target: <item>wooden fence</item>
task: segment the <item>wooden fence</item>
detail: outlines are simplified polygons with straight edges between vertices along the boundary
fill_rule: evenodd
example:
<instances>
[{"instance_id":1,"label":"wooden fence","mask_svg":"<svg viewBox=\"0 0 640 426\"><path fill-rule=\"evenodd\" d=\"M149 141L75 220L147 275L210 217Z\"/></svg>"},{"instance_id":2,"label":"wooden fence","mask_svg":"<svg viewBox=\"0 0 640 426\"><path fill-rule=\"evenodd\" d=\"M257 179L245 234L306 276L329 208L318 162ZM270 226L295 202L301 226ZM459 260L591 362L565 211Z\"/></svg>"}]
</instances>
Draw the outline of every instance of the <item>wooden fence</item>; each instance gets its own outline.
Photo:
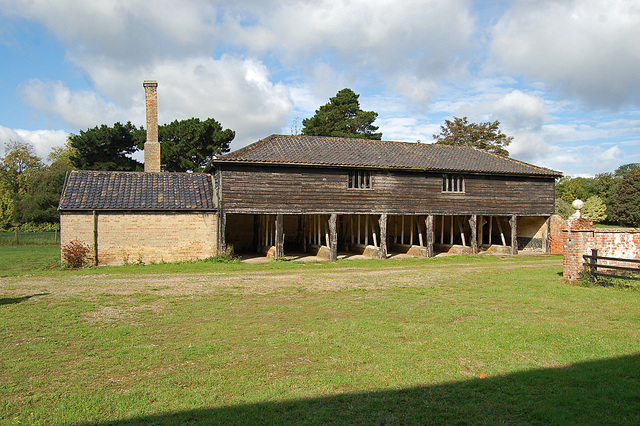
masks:
<instances>
[{"instance_id":1,"label":"wooden fence","mask_svg":"<svg viewBox=\"0 0 640 426\"><path fill-rule=\"evenodd\" d=\"M640 265L640 259L629 259L610 257L598 256L598 249L591 249L591 255L582 255L585 261L584 265L589 268L591 275L595 276L626 279L633 280L640 280L640 267L619 266L619 264L603 264L598 262L603 260L609 262L628 263ZM616 271L620 271L619 273L611 272L600 272L601 269Z\"/></svg>"}]
</instances>

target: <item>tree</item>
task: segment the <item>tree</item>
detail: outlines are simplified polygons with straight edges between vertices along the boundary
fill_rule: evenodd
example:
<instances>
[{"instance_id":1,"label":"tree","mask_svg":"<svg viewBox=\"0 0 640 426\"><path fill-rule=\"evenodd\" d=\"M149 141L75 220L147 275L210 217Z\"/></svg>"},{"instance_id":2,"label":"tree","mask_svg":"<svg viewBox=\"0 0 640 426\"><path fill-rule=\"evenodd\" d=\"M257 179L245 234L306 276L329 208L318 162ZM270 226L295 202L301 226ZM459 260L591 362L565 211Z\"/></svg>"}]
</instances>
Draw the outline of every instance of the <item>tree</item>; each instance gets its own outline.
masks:
<instances>
[{"instance_id":1,"label":"tree","mask_svg":"<svg viewBox=\"0 0 640 426\"><path fill-rule=\"evenodd\" d=\"M229 145L235 136L235 132L228 129L223 130L221 124L212 118L201 122L197 117L180 121L176 120L159 128L159 139L161 143L161 150L162 162L166 171L186 172L184 171L201 172L213 156L229 151Z\"/></svg>"},{"instance_id":2,"label":"tree","mask_svg":"<svg viewBox=\"0 0 640 426\"><path fill-rule=\"evenodd\" d=\"M640 170L640 163L628 163L630 164L625 164L620 166L615 170L614 175L616 177L622 178L628 173L635 170Z\"/></svg>"},{"instance_id":3,"label":"tree","mask_svg":"<svg viewBox=\"0 0 640 426\"><path fill-rule=\"evenodd\" d=\"M629 226L640 227L640 170L632 170L625 174L617 186L614 198L614 204L612 211L614 218L621 226Z\"/></svg>"},{"instance_id":4,"label":"tree","mask_svg":"<svg viewBox=\"0 0 640 426\"><path fill-rule=\"evenodd\" d=\"M455 116L453 121L445 120L445 124L441 126L440 134L433 134L436 143L447 145L476 147L503 156L509 156L509 152L504 148L512 142L513 137L505 135L499 128L499 121L480 123L469 123L466 117L460 118Z\"/></svg>"},{"instance_id":5,"label":"tree","mask_svg":"<svg viewBox=\"0 0 640 426\"><path fill-rule=\"evenodd\" d=\"M365 111L361 110L358 99L360 95L355 93L350 88L346 88L339 91L335 97L330 98L329 102L318 109L313 117L302 120L303 127L302 131L302 135L344 137L351 138L359 138L380 140L383 133L375 133L378 128L372 124L376 119L378 114L373 111Z\"/></svg>"},{"instance_id":6,"label":"tree","mask_svg":"<svg viewBox=\"0 0 640 426\"><path fill-rule=\"evenodd\" d=\"M595 195L586 199L583 209L581 211L582 213L595 223L599 223L604 221L607 217L606 210L607 212L607 207L603 200L599 196Z\"/></svg>"},{"instance_id":7,"label":"tree","mask_svg":"<svg viewBox=\"0 0 640 426\"><path fill-rule=\"evenodd\" d=\"M24 200L31 195L34 176L41 171L44 166L43 162L35 153L34 148L31 144L11 141L5 145L5 157L0 158L0 225L6 229L12 226L17 227L26 221L26 217L32 213L24 204Z\"/></svg>"},{"instance_id":8,"label":"tree","mask_svg":"<svg viewBox=\"0 0 640 426\"><path fill-rule=\"evenodd\" d=\"M569 203L561 198L556 198L555 203L555 214L560 215L563 219L567 220L570 215L572 215L575 211Z\"/></svg>"},{"instance_id":9,"label":"tree","mask_svg":"<svg viewBox=\"0 0 640 426\"><path fill-rule=\"evenodd\" d=\"M72 151L70 158L72 165L78 169L91 170L140 171L144 168L141 163L129 156L138 150L138 145L144 142L146 135L145 131L128 122L124 125L118 122L111 127L104 125L83 131L77 135L73 134L69 136L68 141Z\"/></svg>"},{"instance_id":10,"label":"tree","mask_svg":"<svg viewBox=\"0 0 640 426\"><path fill-rule=\"evenodd\" d=\"M585 200L591 196L598 195L598 187L595 180L591 178L578 177L574 178L564 177L556 184L556 197L561 198L570 203L571 203L576 199Z\"/></svg>"}]
</instances>

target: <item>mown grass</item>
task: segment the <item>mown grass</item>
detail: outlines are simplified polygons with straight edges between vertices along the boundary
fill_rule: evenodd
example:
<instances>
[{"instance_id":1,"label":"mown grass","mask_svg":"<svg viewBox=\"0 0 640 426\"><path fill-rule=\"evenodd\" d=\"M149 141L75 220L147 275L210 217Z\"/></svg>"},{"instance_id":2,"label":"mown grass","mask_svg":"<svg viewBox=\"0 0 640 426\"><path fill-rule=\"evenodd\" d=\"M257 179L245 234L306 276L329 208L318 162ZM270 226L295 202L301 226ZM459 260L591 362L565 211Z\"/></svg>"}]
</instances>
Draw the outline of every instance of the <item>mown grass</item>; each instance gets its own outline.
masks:
<instances>
[{"instance_id":1,"label":"mown grass","mask_svg":"<svg viewBox=\"0 0 640 426\"><path fill-rule=\"evenodd\" d=\"M572 285L562 282L560 257L455 257L393 261L350 261L304 265L291 262L274 262L264 265L198 263L44 272L40 275L2 278L0 297L0 419L7 423L48 424L185 424L418 424L449 423L498 424L640 424L640 324L639 291Z\"/></svg>"}]
</instances>

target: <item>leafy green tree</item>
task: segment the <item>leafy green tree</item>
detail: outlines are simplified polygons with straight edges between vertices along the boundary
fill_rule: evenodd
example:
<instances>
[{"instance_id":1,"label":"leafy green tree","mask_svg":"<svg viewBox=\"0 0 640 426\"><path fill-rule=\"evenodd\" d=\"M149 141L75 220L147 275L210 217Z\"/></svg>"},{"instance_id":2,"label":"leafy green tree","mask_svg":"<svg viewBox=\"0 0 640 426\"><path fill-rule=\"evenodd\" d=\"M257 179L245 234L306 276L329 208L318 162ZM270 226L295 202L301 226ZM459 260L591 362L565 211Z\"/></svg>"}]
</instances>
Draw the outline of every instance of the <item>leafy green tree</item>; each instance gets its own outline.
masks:
<instances>
[{"instance_id":1,"label":"leafy green tree","mask_svg":"<svg viewBox=\"0 0 640 426\"><path fill-rule=\"evenodd\" d=\"M64 182L65 176L67 172L73 169L70 159L71 149L67 146L54 149L47 158L52 163L48 166L44 166L31 176L30 188L29 192L21 197L17 205L21 213L20 221L23 223L27 222L38 223L53 223L59 221L59 216L57 209Z\"/></svg>"},{"instance_id":2,"label":"leafy green tree","mask_svg":"<svg viewBox=\"0 0 640 426\"><path fill-rule=\"evenodd\" d=\"M567 220L569 216L573 214L575 210L569 203L561 198L556 198L555 203L555 214L560 215L563 219Z\"/></svg>"},{"instance_id":3,"label":"leafy green tree","mask_svg":"<svg viewBox=\"0 0 640 426\"><path fill-rule=\"evenodd\" d=\"M480 123L469 123L466 117L460 118L455 116L453 121L449 120L445 120L445 124L441 126L440 134L433 134L436 143L447 145L476 147L501 156L509 156L509 152L505 147L509 145L512 141L514 137L505 135L499 128L499 121Z\"/></svg>"},{"instance_id":4,"label":"leafy green tree","mask_svg":"<svg viewBox=\"0 0 640 426\"><path fill-rule=\"evenodd\" d=\"M316 111L314 116L303 120L302 135L325 136L372 139L380 140L383 133L376 133L379 127L372 124L376 119L378 114L373 111L365 111L361 110L358 99L360 95L355 93L350 88L346 88L341 90L326 104L322 106Z\"/></svg>"},{"instance_id":5,"label":"leafy green tree","mask_svg":"<svg viewBox=\"0 0 640 426\"><path fill-rule=\"evenodd\" d=\"M615 190L620 178L616 178L613 173L602 173L596 175L594 179L597 195L602 199L606 206L606 214L607 218L603 222L612 223L612 208L614 204Z\"/></svg>"},{"instance_id":6,"label":"leafy green tree","mask_svg":"<svg viewBox=\"0 0 640 426\"><path fill-rule=\"evenodd\" d=\"M632 170L625 174L617 186L614 198L614 204L612 211L614 218L621 226L629 226L640 227L640 170Z\"/></svg>"},{"instance_id":7,"label":"leafy green tree","mask_svg":"<svg viewBox=\"0 0 640 426\"><path fill-rule=\"evenodd\" d=\"M556 185L556 196L561 198L570 203L577 199L585 200L591 196L598 195L598 189L595 180L592 178L577 177L575 178L566 178L561 179L561 182Z\"/></svg>"},{"instance_id":8,"label":"leafy green tree","mask_svg":"<svg viewBox=\"0 0 640 426\"><path fill-rule=\"evenodd\" d=\"M626 164L622 165L615 170L614 175L616 177L623 178L627 174L632 171L636 170L640 170L640 163L628 163L630 164Z\"/></svg>"},{"instance_id":9,"label":"leafy green tree","mask_svg":"<svg viewBox=\"0 0 640 426\"><path fill-rule=\"evenodd\" d=\"M5 145L5 156L0 159L0 224L6 229L12 226L17 227L26 221L26 217L31 213L23 204L25 199L29 197L32 190L34 177L43 169L44 165L41 159L35 153L34 148L31 144L11 141Z\"/></svg>"},{"instance_id":10,"label":"leafy green tree","mask_svg":"<svg viewBox=\"0 0 640 426\"><path fill-rule=\"evenodd\" d=\"M68 141L72 151L70 158L72 164L76 169L87 170L141 171L144 165L129 156L137 151L139 144L144 142L146 135L145 131L128 122L124 125L118 122L111 127L104 125L83 131L76 135L70 135Z\"/></svg>"},{"instance_id":11,"label":"leafy green tree","mask_svg":"<svg viewBox=\"0 0 640 426\"><path fill-rule=\"evenodd\" d=\"M584 201L584 206L581 212L591 220L595 223L600 223L604 221L607 217L606 211L607 207L604 201L597 195L593 195Z\"/></svg>"},{"instance_id":12,"label":"leafy green tree","mask_svg":"<svg viewBox=\"0 0 640 426\"><path fill-rule=\"evenodd\" d=\"M231 130L222 128L221 124L212 118L202 121L197 118L193 118L180 121L176 120L159 128L159 139L161 143L161 152L162 162L166 171L183 172L187 171L200 172L204 169L213 156L229 151L229 145L235 136L235 132Z\"/></svg>"}]
</instances>

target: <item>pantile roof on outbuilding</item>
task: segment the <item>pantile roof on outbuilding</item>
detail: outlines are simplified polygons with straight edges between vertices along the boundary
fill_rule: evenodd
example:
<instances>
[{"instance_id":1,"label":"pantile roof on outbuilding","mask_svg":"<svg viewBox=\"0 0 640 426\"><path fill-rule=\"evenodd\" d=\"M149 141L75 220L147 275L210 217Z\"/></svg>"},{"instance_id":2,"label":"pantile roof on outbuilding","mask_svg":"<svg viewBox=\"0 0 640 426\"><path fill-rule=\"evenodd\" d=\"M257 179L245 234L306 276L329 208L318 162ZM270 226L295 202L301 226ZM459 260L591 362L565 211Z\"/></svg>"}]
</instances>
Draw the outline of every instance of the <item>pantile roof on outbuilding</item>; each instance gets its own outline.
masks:
<instances>
[{"instance_id":1,"label":"pantile roof on outbuilding","mask_svg":"<svg viewBox=\"0 0 640 426\"><path fill-rule=\"evenodd\" d=\"M126 210L149 211L208 211L217 209L217 200L216 193L211 175L203 173L160 173L105 171L72 171L67 176L59 204L59 210Z\"/></svg>"},{"instance_id":2,"label":"pantile roof on outbuilding","mask_svg":"<svg viewBox=\"0 0 640 426\"><path fill-rule=\"evenodd\" d=\"M563 173L470 147L462 147L445 145L373 140L352 138L309 136L272 135L259 141L233 152L215 158L212 163L257 163L317 166L398 169L428 171L457 172L560 177Z\"/></svg>"}]
</instances>

